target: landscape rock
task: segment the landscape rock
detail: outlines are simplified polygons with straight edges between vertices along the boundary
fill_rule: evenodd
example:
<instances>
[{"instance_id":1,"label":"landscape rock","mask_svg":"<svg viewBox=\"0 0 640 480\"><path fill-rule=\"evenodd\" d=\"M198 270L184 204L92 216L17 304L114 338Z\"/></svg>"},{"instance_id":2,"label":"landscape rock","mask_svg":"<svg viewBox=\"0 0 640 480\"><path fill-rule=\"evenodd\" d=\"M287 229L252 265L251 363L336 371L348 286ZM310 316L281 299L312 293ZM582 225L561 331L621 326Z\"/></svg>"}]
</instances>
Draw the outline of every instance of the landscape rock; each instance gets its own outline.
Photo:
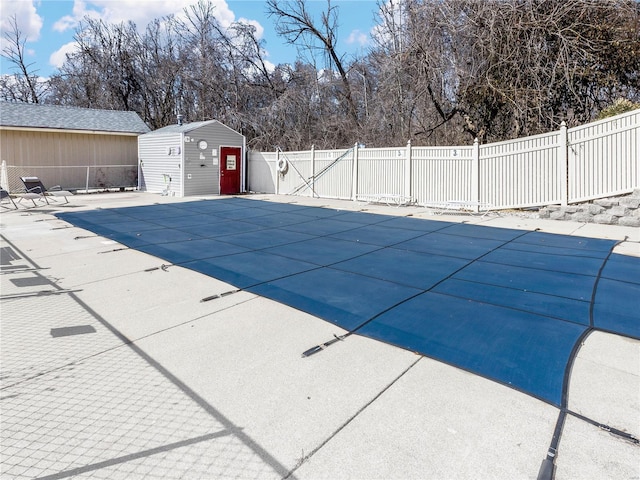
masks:
<instances>
[{"instance_id":1,"label":"landscape rock","mask_svg":"<svg viewBox=\"0 0 640 480\"><path fill-rule=\"evenodd\" d=\"M604 213L605 214L601 214L593 216L593 222L599 224L604 224L609 225L616 224L618 221L618 217L616 217L612 215Z\"/></svg>"},{"instance_id":2,"label":"landscape rock","mask_svg":"<svg viewBox=\"0 0 640 480\"><path fill-rule=\"evenodd\" d=\"M593 221L593 215L592 215L587 212L579 212L572 215L571 216L571 220L584 223L589 223Z\"/></svg>"},{"instance_id":3,"label":"landscape rock","mask_svg":"<svg viewBox=\"0 0 640 480\"><path fill-rule=\"evenodd\" d=\"M623 217L619 218L618 223L620 225L625 226L636 227L640 227L640 216L636 216L632 217L626 216L628 217Z\"/></svg>"},{"instance_id":4,"label":"landscape rock","mask_svg":"<svg viewBox=\"0 0 640 480\"><path fill-rule=\"evenodd\" d=\"M640 198L627 197L625 198L621 198L619 201L619 205L622 206L633 209L637 209L640 205Z\"/></svg>"},{"instance_id":5,"label":"landscape rock","mask_svg":"<svg viewBox=\"0 0 640 480\"><path fill-rule=\"evenodd\" d=\"M584 223L594 223L612 225L619 225L635 227L640 227L640 188L635 188L632 194L621 196L598 199L590 202L570 205L548 205L541 208L536 212L532 208L519 211L521 215L544 219L563 220L569 220Z\"/></svg>"},{"instance_id":6,"label":"landscape rock","mask_svg":"<svg viewBox=\"0 0 640 480\"><path fill-rule=\"evenodd\" d=\"M550 216L549 217L550 219L561 220L569 219L569 215L568 217L563 210L556 210L558 211L554 211L550 212Z\"/></svg>"},{"instance_id":7,"label":"landscape rock","mask_svg":"<svg viewBox=\"0 0 640 480\"><path fill-rule=\"evenodd\" d=\"M600 205L593 204L589 204L587 205L588 213L589 213L593 215L596 215L604 212L606 208Z\"/></svg>"},{"instance_id":8,"label":"landscape rock","mask_svg":"<svg viewBox=\"0 0 640 480\"><path fill-rule=\"evenodd\" d=\"M620 217L629 216L631 213L631 209L618 205L619 206L614 206L611 208L607 210L607 213L614 216Z\"/></svg>"},{"instance_id":9,"label":"landscape rock","mask_svg":"<svg viewBox=\"0 0 640 480\"><path fill-rule=\"evenodd\" d=\"M609 208L615 206L619 205L619 200L615 199L607 198L605 199L598 199L593 201L594 204Z\"/></svg>"}]
</instances>

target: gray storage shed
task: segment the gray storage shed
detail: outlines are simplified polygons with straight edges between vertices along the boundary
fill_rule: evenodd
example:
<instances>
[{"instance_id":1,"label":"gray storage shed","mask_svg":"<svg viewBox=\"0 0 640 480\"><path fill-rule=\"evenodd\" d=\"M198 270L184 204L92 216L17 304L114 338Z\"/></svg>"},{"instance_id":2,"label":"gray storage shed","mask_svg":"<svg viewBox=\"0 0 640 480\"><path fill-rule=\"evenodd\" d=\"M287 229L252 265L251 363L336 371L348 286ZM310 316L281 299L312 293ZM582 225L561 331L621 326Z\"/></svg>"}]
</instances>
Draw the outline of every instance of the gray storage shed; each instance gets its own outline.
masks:
<instances>
[{"instance_id":1,"label":"gray storage shed","mask_svg":"<svg viewBox=\"0 0 640 480\"><path fill-rule=\"evenodd\" d=\"M138 137L139 190L183 197L197 195L226 194L235 194L245 191L245 171L246 167L245 154L246 141L244 136L216 120L170 125Z\"/></svg>"}]
</instances>

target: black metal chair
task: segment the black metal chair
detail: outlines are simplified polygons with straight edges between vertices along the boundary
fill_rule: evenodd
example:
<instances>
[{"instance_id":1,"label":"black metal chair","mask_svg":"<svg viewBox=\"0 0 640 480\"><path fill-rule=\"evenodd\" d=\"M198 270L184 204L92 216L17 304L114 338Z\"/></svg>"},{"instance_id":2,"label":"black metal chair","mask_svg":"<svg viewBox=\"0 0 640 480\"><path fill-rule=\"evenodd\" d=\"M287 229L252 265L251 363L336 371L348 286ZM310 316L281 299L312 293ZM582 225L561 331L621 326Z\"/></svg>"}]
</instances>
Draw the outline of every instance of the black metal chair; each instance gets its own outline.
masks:
<instances>
[{"instance_id":1,"label":"black metal chair","mask_svg":"<svg viewBox=\"0 0 640 480\"><path fill-rule=\"evenodd\" d=\"M35 199L40 198L44 199L47 204L49 204L47 196L58 197L64 197L66 203L70 202L67 197L73 195L70 191L62 190L60 186L56 186L49 189L45 188L41 180L37 177L32 176L30 177L20 177L23 184L24 184L27 195L31 195L28 198L32 200L35 206ZM24 194L22 198L27 198Z\"/></svg>"},{"instance_id":2,"label":"black metal chair","mask_svg":"<svg viewBox=\"0 0 640 480\"><path fill-rule=\"evenodd\" d=\"M11 196L9 192L0 187L0 202L1 202L8 198L12 205L13 205L14 209L18 209L17 205L16 204Z\"/></svg>"}]
</instances>

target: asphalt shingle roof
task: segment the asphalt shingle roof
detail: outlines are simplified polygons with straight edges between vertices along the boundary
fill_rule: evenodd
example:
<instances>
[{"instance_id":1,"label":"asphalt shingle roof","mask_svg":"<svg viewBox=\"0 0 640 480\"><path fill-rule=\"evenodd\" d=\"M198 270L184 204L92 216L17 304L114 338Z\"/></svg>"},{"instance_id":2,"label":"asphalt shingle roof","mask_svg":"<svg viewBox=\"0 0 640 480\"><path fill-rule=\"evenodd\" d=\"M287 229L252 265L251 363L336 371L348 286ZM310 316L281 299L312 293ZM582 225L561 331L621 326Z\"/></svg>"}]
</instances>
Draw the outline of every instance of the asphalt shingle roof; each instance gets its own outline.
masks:
<instances>
[{"instance_id":1,"label":"asphalt shingle roof","mask_svg":"<svg viewBox=\"0 0 640 480\"><path fill-rule=\"evenodd\" d=\"M126 111L103 110L64 106L35 104L4 102L0 102L0 126L35 128L44 128L66 130L76 130L99 131L118 133L146 133L150 131L149 127L145 124L136 112Z\"/></svg>"},{"instance_id":2,"label":"asphalt shingle roof","mask_svg":"<svg viewBox=\"0 0 640 480\"><path fill-rule=\"evenodd\" d=\"M205 125L213 123L220 123L215 120L208 120L206 121L192 122L188 123L178 124L174 124L157 129L152 133L187 133L192 131Z\"/></svg>"}]
</instances>

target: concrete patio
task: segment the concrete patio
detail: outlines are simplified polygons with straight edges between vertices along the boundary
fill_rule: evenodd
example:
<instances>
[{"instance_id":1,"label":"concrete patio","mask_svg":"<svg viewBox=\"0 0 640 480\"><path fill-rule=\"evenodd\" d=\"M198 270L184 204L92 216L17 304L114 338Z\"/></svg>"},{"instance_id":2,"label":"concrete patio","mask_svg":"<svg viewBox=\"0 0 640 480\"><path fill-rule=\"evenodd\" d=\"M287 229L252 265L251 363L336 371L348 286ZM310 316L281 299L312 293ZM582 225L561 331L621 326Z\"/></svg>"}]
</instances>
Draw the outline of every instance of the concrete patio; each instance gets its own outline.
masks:
<instances>
[{"instance_id":1,"label":"concrete patio","mask_svg":"<svg viewBox=\"0 0 640 480\"><path fill-rule=\"evenodd\" d=\"M311 357L301 358L301 352L344 331L325 321L273 301L242 291L205 302L200 300L234 290L232 285L178 266L165 266L161 260L73 226L53 216L56 212L147 205L195 200L134 192L75 195L68 204L54 203L31 209L3 210L0 232L2 236L1 351L1 470L3 478L130 478L465 479L535 479L548 452L560 409L497 383L391 345L354 335ZM579 349L570 377L568 410L623 434L614 434L572 414L566 418L555 459L555 479L639 479L640 473L640 402L640 340L594 331ZM495 214L483 216L447 215L445 220L577 236L621 240L614 252L640 257L640 228L547 220ZM256 199L442 220L421 207L394 207L303 197L252 195Z\"/></svg>"}]
</instances>

